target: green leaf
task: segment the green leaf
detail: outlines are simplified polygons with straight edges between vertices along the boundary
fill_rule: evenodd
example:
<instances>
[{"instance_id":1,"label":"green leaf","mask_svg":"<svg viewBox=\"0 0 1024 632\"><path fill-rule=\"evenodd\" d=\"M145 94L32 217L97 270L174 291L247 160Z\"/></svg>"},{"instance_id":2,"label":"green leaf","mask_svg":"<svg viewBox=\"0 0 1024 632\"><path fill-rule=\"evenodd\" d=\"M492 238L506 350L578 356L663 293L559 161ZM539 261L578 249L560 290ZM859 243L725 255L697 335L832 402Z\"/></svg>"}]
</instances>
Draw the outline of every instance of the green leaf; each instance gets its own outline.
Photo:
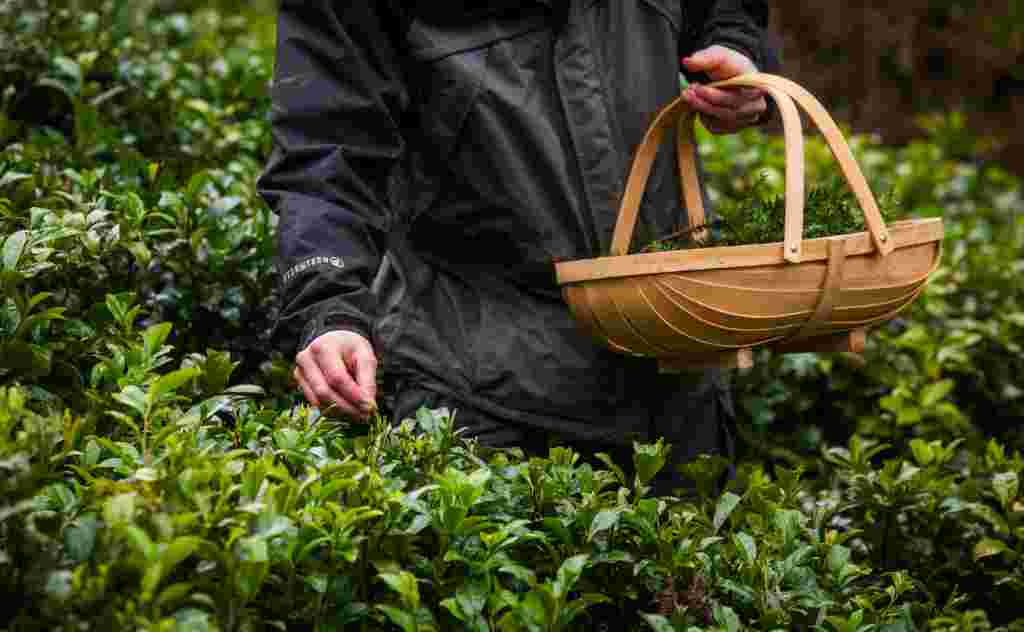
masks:
<instances>
[{"instance_id":1,"label":"green leaf","mask_svg":"<svg viewBox=\"0 0 1024 632\"><path fill-rule=\"evenodd\" d=\"M607 466L610 471L615 475L617 481L624 486L629 484L621 468L617 465L614 462L610 455L604 452L595 454L595 457Z\"/></svg>"},{"instance_id":2,"label":"green leaf","mask_svg":"<svg viewBox=\"0 0 1024 632\"><path fill-rule=\"evenodd\" d=\"M2 260L3 270L15 271L24 252L28 241L28 232L24 230L20 230L15 232L6 238L3 243L2 254Z\"/></svg>"},{"instance_id":3,"label":"green leaf","mask_svg":"<svg viewBox=\"0 0 1024 632\"><path fill-rule=\"evenodd\" d=\"M114 399L128 407L137 413L141 417L145 417L147 410L147 398L146 394L142 389L135 385L130 385L125 387L121 392L113 395Z\"/></svg>"},{"instance_id":4,"label":"green leaf","mask_svg":"<svg viewBox=\"0 0 1024 632\"><path fill-rule=\"evenodd\" d=\"M325 594L328 589L330 578L325 575L312 575L304 577L303 581L315 592L319 594Z\"/></svg>"},{"instance_id":5,"label":"green leaf","mask_svg":"<svg viewBox=\"0 0 1024 632\"><path fill-rule=\"evenodd\" d=\"M204 100L197 98L190 98L185 101L185 106L203 114L208 114L210 111L210 104Z\"/></svg>"},{"instance_id":6,"label":"green leaf","mask_svg":"<svg viewBox=\"0 0 1024 632\"><path fill-rule=\"evenodd\" d=\"M147 357L153 358L159 352L167 338L171 332L173 325L168 322L152 325L143 332L144 349Z\"/></svg>"},{"instance_id":7,"label":"green leaf","mask_svg":"<svg viewBox=\"0 0 1024 632\"><path fill-rule=\"evenodd\" d=\"M222 351L208 351L203 366L202 385L205 393L211 395L220 393L227 389L232 374L239 363L232 362L230 353Z\"/></svg>"},{"instance_id":8,"label":"green leaf","mask_svg":"<svg viewBox=\"0 0 1024 632\"><path fill-rule=\"evenodd\" d=\"M729 606L716 605L713 611L713 616L716 623L725 628L727 632L738 632L740 629L740 621L738 616Z\"/></svg>"},{"instance_id":9,"label":"green leaf","mask_svg":"<svg viewBox=\"0 0 1024 632\"><path fill-rule=\"evenodd\" d=\"M649 626L656 632L675 632L675 628L667 618L661 615L642 613L641 611L640 615Z\"/></svg>"},{"instance_id":10,"label":"green leaf","mask_svg":"<svg viewBox=\"0 0 1024 632\"><path fill-rule=\"evenodd\" d=\"M89 443L85 445L85 454L82 455L82 465L94 465L99 462L99 457L101 453L99 446L94 439L89 439Z\"/></svg>"},{"instance_id":11,"label":"green leaf","mask_svg":"<svg viewBox=\"0 0 1024 632\"><path fill-rule=\"evenodd\" d=\"M40 292L33 295L30 299L28 303L28 308L30 310L51 296L53 294L49 292Z\"/></svg>"},{"instance_id":12,"label":"green leaf","mask_svg":"<svg viewBox=\"0 0 1024 632\"><path fill-rule=\"evenodd\" d=\"M137 435L141 435L141 430L137 423L132 418L125 414L118 411L107 411L107 414L128 427Z\"/></svg>"},{"instance_id":13,"label":"green leaf","mask_svg":"<svg viewBox=\"0 0 1024 632\"><path fill-rule=\"evenodd\" d=\"M83 78L80 64L75 60L65 56L55 56L52 61L53 65L59 74L71 79L77 85L81 84Z\"/></svg>"},{"instance_id":14,"label":"green leaf","mask_svg":"<svg viewBox=\"0 0 1024 632\"><path fill-rule=\"evenodd\" d=\"M236 569L234 578L236 587L240 595L247 601L255 596L259 591L269 572L269 562L260 562L242 561Z\"/></svg>"},{"instance_id":15,"label":"green leaf","mask_svg":"<svg viewBox=\"0 0 1024 632\"><path fill-rule=\"evenodd\" d=\"M486 577L477 577L468 579L456 593L456 600L462 612L470 619L475 618L483 612L486 605L489 594L488 585L488 581Z\"/></svg>"},{"instance_id":16,"label":"green leaf","mask_svg":"<svg viewBox=\"0 0 1024 632\"><path fill-rule=\"evenodd\" d=\"M159 561L147 565L140 583L140 590L142 594L142 599L147 601L153 599L155 593L161 581L165 571L163 564Z\"/></svg>"},{"instance_id":17,"label":"green leaf","mask_svg":"<svg viewBox=\"0 0 1024 632\"><path fill-rule=\"evenodd\" d=\"M716 534L741 501L741 497L730 492L727 492L721 496L718 502L713 520L714 530Z\"/></svg>"},{"instance_id":18,"label":"green leaf","mask_svg":"<svg viewBox=\"0 0 1024 632\"><path fill-rule=\"evenodd\" d=\"M399 627L404 632L416 632L416 621L413 614L393 606L381 604L374 606L386 615L389 620L395 625Z\"/></svg>"},{"instance_id":19,"label":"green leaf","mask_svg":"<svg viewBox=\"0 0 1024 632\"><path fill-rule=\"evenodd\" d=\"M787 554L791 553L796 545L800 530L801 522L800 524L801 517L799 512L795 510L778 510L773 513L772 518L773 526L782 533L783 539L784 549Z\"/></svg>"},{"instance_id":20,"label":"green leaf","mask_svg":"<svg viewBox=\"0 0 1024 632\"><path fill-rule=\"evenodd\" d=\"M400 571L396 573L381 573L377 576L394 591L399 594L404 605L408 608L414 610L419 608L420 602L420 596L415 575L406 571Z\"/></svg>"},{"instance_id":21,"label":"green leaf","mask_svg":"<svg viewBox=\"0 0 1024 632\"><path fill-rule=\"evenodd\" d=\"M162 376L151 385L146 396L146 402L150 407L156 404L162 398L166 395L174 393L176 390L200 374L200 370L194 367L190 367L177 370Z\"/></svg>"},{"instance_id":22,"label":"green leaf","mask_svg":"<svg viewBox=\"0 0 1024 632\"><path fill-rule=\"evenodd\" d=\"M441 601L439 605L449 611L455 618L464 623L468 623L469 617L462 611L461 607L454 598L446 598Z\"/></svg>"},{"instance_id":23,"label":"green leaf","mask_svg":"<svg viewBox=\"0 0 1024 632\"><path fill-rule=\"evenodd\" d=\"M83 562L91 558L95 547L96 537L99 526L99 521L95 515L89 514L78 519L76 523L66 529L64 533L64 547L69 557L76 562Z\"/></svg>"},{"instance_id":24,"label":"green leaf","mask_svg":"<svg viewBox=\"0 0 1024 632\"><path fill-rule=\"evenodd\" d=\"M653 479L663 468L667 460L671 448L664 445L662 438L656 444L634 444L633 458L636 475L641 485L645 485Z\"/></svg>"},{"instance_id":25,"label":"green leaf","mask_svg":"<svg viewBox=\"0 0 1024 632\"><path fill-rule=\"evenodd\" d=\"M144 467L136 470L134 474L134 478L141 481L152 482L160 479L159 472L154 468L148 467Z\"/></svg>"},{"instance_id":26,"label":"green leaf","mask_svg":"<svg viewBox=\"0 0 1024 632\"><path fill-rule=\"evenodd\" d=\"M134 525L129 525L124 528L124 533L129 543L147 562L151 562L155 560L157 554L157 550L156 546L145 532L140 528Z\"/></svg>"},{"instance_id":27,"label":"green leaf","mask_svg":"<svg viewBox=\"0 0 1024 632\"><path fill-rule=\"evenodd\" d=\"M910 446L916 462L923 467L931 464L935 459L935 455L933 447L927 442L919 438L911 439Z\"/></svg>"},{"instance_id":28,"label":"green leaf","mask_svg":"<svg viewBox=\"0 0 1024 632\"><path fill-rule=\"evenodd\" d=\"M126 248L133 257L136 263L139 267L144 268L148 266L152 259L152 252L146 244L145 242L135 241L126 244Z\"/></svg>"},{"instance_id":29,"label":"green leaf","mask_svg":"<svg viewBox=\"0 0 1024 632\"><path fill-rule=\"evenodd\" d=\"M997 533L1004 534L1008 534L1010 530L1006 520L989 506L983 503L967 503L964 506L971 514L987 522Z\"/></svg>"},{"instance_id":30,"label":"green leaf","mask_svg":"<svg viewBox=\"0 0 1024 632\"><path fill-rule=\"evenodd\" d=\"M525 583L532 586L536 583L536 576L534 572L524 566L516 564L507 564L498 568L498 571L504 573L508 574Z\"/></svg>"},{"instance_id":31,"label":"green leaf","mask_svg":"<svg viewBox=\"0 0 1024 632\"><path fill-rule=\"evenodd\" d=\"M976 543L973 549L974 560L978 561L987 557L996 556L1011 549L1004 542L990 538L984 538Z\"/></svg>"},{"instance_id":32,"label":"green leaf","mask_svg":"<svg viewBox=\"0 0 1024 632\"><path fill-rule=\"evenodd\" d=\"M556 598L563 599L567 593L571 590L580 576L590 557L585 554L580 554L569 558L563 562L557 572L556 578L553 587Z\"/></svg>"},{"instance_id":33,"label":"green leaf","mask_svg":"<svg viewBox=\"0 0 1024 632\"><path fill-rule=\"evenodd\" d=\"M212 621L210 613L194 608L184 608L174 613L175 626L176 625L174 632L211 632L221 629ZM167 588L164 592L170 591L174 586ZM173 603L174 600L166 600L167 603ZM161 595L160 602L164 602Z\"/></svg>"},{"instance_id":34,"label":"green leaf","mask_svg":"<svg viewBox=\"0 0 1024 632\"><path fill-rule=\"evenodd\" d=\"M1008 508L1012 500L1016 499L1019 489L1019 478L1017 473L1013 471L998 473L993 476L992 483L993 489L1003 508Z\"/></svg>"},{"instance_id":35,"label":"green leaf","mask_svg":"<svg viewBox=\"0 0 1024 632\"><path fill-rule=\"evenodd\" d=\"M592 541L598 533L611 529L619 523L623 511L617 509L605 510L600 511L595 515L590 527L588 535L588 541Z\"/></svg>"},{"instance_id":36,"label":"green leaf","mask_svg":"<svg viewBox=\"0 0 1024 632\"><path fill-rule=\"evenodd\" d=\"M922 389L921 396L921 405L926 408L930 408L947 397L954 387L954 382L950 378L929 384Z\"/></svg>"},{"instance_id":37,"label":"green leaf","mask_svg":"<svg viewBox=\"0 0 1024 632\"><path fill-rule=\"evenodd\" d=\"M753 564L757 557L757 547L753 538L745 532L740 532L733 535L733 541L738 553L743 557L744 561L748 564Z\"/></svg>"},{"instance_id":38,"label":"green leaf","mask_svg":"<svg viewBox=\"0 0 1024 632\"><path fill-rule=\"evenodd\" d=\"M160 556L160 560L164 567L166 573L170 573L178 564L186 559L197 551L204 541L200 538L195 536L180 536L171 542Z\"/></svg>"},{"instance_id":39,"label":"green leaf","mask_svg":"<svg viewBox=\"0 0 1024 632\"><path fill-rule=\"evenodd\" d=\"M47 596L61 602L67 600L73 593L72 572L66 571L54 571L49 574L45 585L45 591Z\"/></svg>"},{"instance_id":40,"label":"green leaf","mask_svg":"<svg viewBox=\"0 0 1024 632\"><path fill-rule=\"evenodd\" d=\"M287 532L294 527L293 522L286 516L271 514L262 514L257 518L252 535L268 540L272 539Z\"/></svg>"},{"instance_id":41,"label":"green leaf","mask_svg":"<svg viewBox=\"0 0 1024 632\"><path fill-rule=\"evenodd\" d=\"M130 523L133 521L136 508L138 501L138 496L134 493L122 494L108 498L103 507L103 514L104 522L109 526L116 526Z\"/></svg>"},{"instance_id":42,"label":"green leaf","mask_svg":"<svg viewBox=\"0 0 1024 632\"><path fill-rule=\"evenodd\" d=\"M171 604L177 603L186 599L191 593L193 589L193 583L180 582L171 585L161 591L155 602L157 606L161 608Z\"/></svg>"},{"instance_id":43,"label":"green leaf","mask_svg":"<svg viewBox=\"0 0 1024 632\"><path fill-rule=\"evenodd\" d=\"M265 539L257 537L248 537L240 540L238 544L238 556L241 561L260 563L269 561L269 557L267 543Z\"/></svg>"},{"instance_id":44,"label":"green leaf","mask_svg":"<svg viewBox=\"0 0 1024 632\"><path fill-rule=\"evenodd\" d=\"M62 483L54 483L46 488L46 495L47 507L55 511L62 513L68 513L73 511L77 508L78 500L76 496L66 484Z\"/></svg>"}]
</instances>

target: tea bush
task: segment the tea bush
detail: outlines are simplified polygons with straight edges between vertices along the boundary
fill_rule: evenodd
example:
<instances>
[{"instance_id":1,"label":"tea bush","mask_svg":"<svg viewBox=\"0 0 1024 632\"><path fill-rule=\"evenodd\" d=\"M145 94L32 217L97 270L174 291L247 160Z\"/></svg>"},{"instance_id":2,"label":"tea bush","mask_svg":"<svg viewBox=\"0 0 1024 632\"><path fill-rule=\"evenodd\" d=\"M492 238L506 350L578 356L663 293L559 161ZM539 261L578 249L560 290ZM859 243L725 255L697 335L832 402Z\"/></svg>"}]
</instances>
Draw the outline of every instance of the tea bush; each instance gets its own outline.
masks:
<instances>
[{"instance_id":1,"label":"tea bush","mask_svg":"<svg viewBox=\"0 0 1024 632\"><path fill-rule=\"evenodd\" d=\"M851 137L851 144L874 190L890 194L903 211L917 217L944 216L946 231L943 264L920 299L898 319L871 334L864 361L838 356L763 358L753 372L739 378L743 407L759 437L750 443L764 445L767 435L784 428L792 439L787 447L815 454L824 438L843 442L854 431L905 446L909 438L951 439L971 436L975 449L986 434L999 436L1020 446L1020 423L1024 418L1024 394L1016 377L1024 368L1020 346L1024 336L1024 288L1017 279L1024 268L1024 221L1021 182L995 164L968 162L960 157L987 139L972 139L960 116L920 117L929 137L900 148L888 148L871 136ZM735 137L707 138L701 147L710 172L710 195L724 204L749 196L748 190L774 185L774 193L781 194L782 140L747 131ZM807 144L809 182L825 182L838 176L825 144L816 140Z\"/></svg>"},{"instance_id":2,"label":"tea bush","mask_svg":"<svg viewBox=\"0 0 1024 632\"><path fill-rule=\"evenodd\" d=\"M973 138L957 114L923 120L929 138L897 149L860 135L852 143L873 184L913 214L946 217L944 264L920 301L900 319L874 332L864 359L838 356L761 357L753 370L736 376L745 459L723 493L712 492L725 464L710 456L686 468L695 488L676 497L651 498L645 484L663 466L668 445L636 445L631 465L555 448L543 458L483 449L457 435L449 412L424 410L399 424L346 425L298 404L285 361L269 349L266 331L273 318L271 255L274 219L253 191L268 148L267 88L272 60L272 10L236 3L25 0L0 7L0 551L0 630L585 630L884 630L1024 630L1024 501L1020 488L1021 352L1024 231L1020 182L994 165L970 162ZM761 186L780 192L780 139L751 131L734 137L701 137L710 195L722 207ZM808 142L809 177L821 182L834 176L825 146Z\"/></svg>"}]
</instances>

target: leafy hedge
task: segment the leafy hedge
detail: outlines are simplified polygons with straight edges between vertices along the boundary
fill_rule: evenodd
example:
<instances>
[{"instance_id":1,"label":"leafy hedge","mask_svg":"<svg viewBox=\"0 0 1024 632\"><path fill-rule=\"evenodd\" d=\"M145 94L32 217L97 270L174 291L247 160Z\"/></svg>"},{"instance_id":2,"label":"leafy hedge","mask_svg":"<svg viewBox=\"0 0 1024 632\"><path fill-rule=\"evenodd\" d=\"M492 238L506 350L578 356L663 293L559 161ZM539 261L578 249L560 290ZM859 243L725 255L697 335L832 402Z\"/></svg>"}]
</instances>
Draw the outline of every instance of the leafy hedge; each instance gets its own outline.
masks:
<instances>
[{"instance_id":1,"label":"leafy hedge","mask_svg":"<svg viewBox=\"0 0 1024 632\"><path fill-rule=\"evenodd\" d=\"M652 499L645 488L670 446L637 445L628 474L605 458L556 448L544 459L484 450L453 433L448 411L424 411L399 425L348 426L299 405L285 362L270 349L273 217L253 192L269 143L266 120L272 51L271 12L202 3L25 0L0 5L0 367L0 601L0 630L443 630L653 629L658 630L1024 630L1024 502L1018 425L1024 414L1021 394L1024 246L1020 182L996 166L971 161L975 140L956 114L924 120L929 139L896 149L867 136L852 139L873 184L919 215L943 215L948 222L944 266L923 297L905 316L874 333L866 355L761 357L754 370L736 376L745 457L736 479L721 496L709 491L724 464L710 457L688 467L696 494ZM725 206L759 186L780 189L780 139L753 132L702 140L711 196ZM824 145L808 143L810 177L822 181L834 175Z\"/></svg>"}]
</instances>

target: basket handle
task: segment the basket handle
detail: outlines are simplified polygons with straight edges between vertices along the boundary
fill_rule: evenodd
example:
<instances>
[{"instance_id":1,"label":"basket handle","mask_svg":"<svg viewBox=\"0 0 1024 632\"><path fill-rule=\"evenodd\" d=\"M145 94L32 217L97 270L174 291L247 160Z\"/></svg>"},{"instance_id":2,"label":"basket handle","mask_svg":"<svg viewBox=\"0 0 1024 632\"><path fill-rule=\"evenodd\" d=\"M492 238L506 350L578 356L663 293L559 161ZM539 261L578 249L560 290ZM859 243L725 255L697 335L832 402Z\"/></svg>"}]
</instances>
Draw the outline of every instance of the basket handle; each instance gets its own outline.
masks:
<instances>
[{"instance_id":1,"label":"basket handle","mask_svg":"<svg viewBox=\"0 0 1024 632\"><path fill-rule=\"evenodd\" d=\"M840 130L823 106L806 90L788 79L764 73L752 73L709 84L713 87L742 86L760 88L770 95L778 105L783 124L785 147L785 232L782 257L789 262L800 262L803 227L804 177L802 126L794 102L800 106L823 135L847 182L857 199L876 248L881 256L887 255L893 247L873 194ZM667 128L678 122L678 152L682 191L691 226L705 224L705 214L696 167L696 147L693 130L696 113L679 97L659 112L636 152L612 238L611 255L618 256L627 254L639 211L639 206L655 155Z\"/></svg>"}]
</instances>

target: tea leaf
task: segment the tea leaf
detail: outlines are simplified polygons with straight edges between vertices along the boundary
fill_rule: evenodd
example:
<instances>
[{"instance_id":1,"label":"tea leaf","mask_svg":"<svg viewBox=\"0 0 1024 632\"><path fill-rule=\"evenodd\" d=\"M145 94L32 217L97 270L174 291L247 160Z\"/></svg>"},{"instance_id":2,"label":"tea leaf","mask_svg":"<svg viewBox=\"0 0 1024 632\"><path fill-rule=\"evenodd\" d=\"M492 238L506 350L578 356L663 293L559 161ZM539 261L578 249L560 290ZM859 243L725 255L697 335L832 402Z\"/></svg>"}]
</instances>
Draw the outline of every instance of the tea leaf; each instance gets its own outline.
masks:
<instances>
[{"instance_id":1,"label":"tea leaf","mask_svg":"<svg viewBox=\"0 0 1024 632\"><path fill-rule=\"evenodd\" d=\"M69 557L76 562L84 562L92 556L95 549L96 538L99 527L99 521L96 516L90 514L79 518L76 523L66 529L64 533L64 547Z\"/></svg>"},{"instance_id":2,"label":"tea leaf","mask_svg":"<svg viewBox=\"0 0 1024 632\"><path fill-rule=\"evenodd\" d=\"M998 473L993 476L992 483L993 489L1003 508L1008 508L1012 500L1016 499L1019 488L1019 478L1016 472L1010 471Z\"/></svg>"},{"instance_id":3,"label":"tea leaf","mask_svg":"<svg viewBox=\"0 0 1024 632\"><path fill-rule=\"evenodd\" d=\"M588 532L588 541L592 541L598 533L611 529L617 525L621 518L622 514L622 510L602 510L595 515Z\"/></svg>"},{"instance_id":4,"label":"tea leaf","mask_svg":"<svg viewBox=\"0 0 1024 632\"><path fill-rule=\"evenodd\" d=\"M200 370L194 367L190 367L174 371L159 378L151 385L146 395L146 402L148 407L152 407L165 396L173 393L182 386L200 374Z\"/></svg>"},{"instance_id":5,"label":"tea leaf","mask_svg":"<svg viewBox=\"0 0 1024 632\"><path fill-rule=\"evenodd\" d=\"M2 252L2 258L3 270L13 271L17 270L20 261L27 246L29 236L27 231L23 230L19 230L10 235L3 241Z\"/></svg>"},{"instance_id":6,"label":"tea leaf","mask_svg":"<svg viewBox=\"0 0 1024 632\"><path fill-rule=\"evenodd\" d=\"M742 532L734 534L733 539L735 545L738 553L742 556L745 562L749 564L753 564L757 557L757 547L753 538L749 534Z\"/></svg>"},{"instance_id":7,"label":"tea leaf","mask_svg":"<svg viewBox=\"0 0 1024 632\"><path fill-rule=\"evenodd\" d=\"M714 531L717 532L740 503L741 497L729 492L725 492L720 498L715 510L715 514L713 520Z\"/></svg>"},{"instance_id":8,"label":"tea leaf","mask_svg":"<svg viewBox=\"0 0 1024 632\"><path fill-rule=\"evenodd\" d=\"M988 557L996 556L1010 549L1004 542L990 538L984 538L975 544L973 551L973 557L976 562Z\"/></svg>"}]
</instances>

